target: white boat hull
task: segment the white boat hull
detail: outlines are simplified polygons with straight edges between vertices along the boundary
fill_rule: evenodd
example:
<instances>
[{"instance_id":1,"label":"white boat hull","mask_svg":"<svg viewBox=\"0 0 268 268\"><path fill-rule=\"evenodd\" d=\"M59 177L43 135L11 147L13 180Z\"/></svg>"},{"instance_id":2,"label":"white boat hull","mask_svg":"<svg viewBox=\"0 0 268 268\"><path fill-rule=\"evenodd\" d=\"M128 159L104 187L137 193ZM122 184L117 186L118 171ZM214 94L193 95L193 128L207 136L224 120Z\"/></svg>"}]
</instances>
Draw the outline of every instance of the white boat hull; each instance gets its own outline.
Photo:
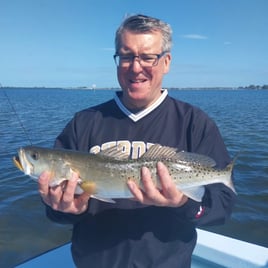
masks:
<instances>
[{"instance_id":1,"label":"white boat hull","mask_svg":"<svg viewBox=\"0 0 268 268\"><path fill-rule=\"evenodd\" d=\"M235 239L203 230L197 229L198 237L197 244L193 254L192 268L227 267L234 268L268 268L268 248ZM15 267L24 268L43 267L44 263L48 267L54 267L75 268L75 266L72 259L70 247L70 243L67 244L45 253L30 260Z\"/></svg>"}]
</instances>

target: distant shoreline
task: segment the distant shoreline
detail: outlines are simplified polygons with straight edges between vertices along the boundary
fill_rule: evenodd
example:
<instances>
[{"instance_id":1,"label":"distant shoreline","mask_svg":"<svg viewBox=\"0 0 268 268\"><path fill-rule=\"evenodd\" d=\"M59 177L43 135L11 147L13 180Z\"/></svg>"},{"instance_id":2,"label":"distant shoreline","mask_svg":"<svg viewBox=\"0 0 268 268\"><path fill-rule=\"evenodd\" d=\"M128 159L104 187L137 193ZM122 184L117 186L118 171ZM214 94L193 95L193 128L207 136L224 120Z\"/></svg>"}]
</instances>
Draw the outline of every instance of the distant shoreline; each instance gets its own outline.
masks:
<instances>
[{"instance_id":1,"label":"distant shoreline","mask_svg":"<svg viewBox=\"0 0 268 268\"><path fill-rule=\"evenodd\" d=\"M251 85L252 86L240 87L191 87L164 87L162 88L167 88L169 90L268 90L268 85L259 86ZM62 90L85 90L89 91L106 90L111 90L115 91L122 90L118 87L111 87L101 88L81 87L41 87L37 86L31 87L16 87L10 86L4 87L6 86L0 86L0 90L3 89L30 89L37 90L44 89L53 90L57 89Z\"/></svg>"}]
</instances>

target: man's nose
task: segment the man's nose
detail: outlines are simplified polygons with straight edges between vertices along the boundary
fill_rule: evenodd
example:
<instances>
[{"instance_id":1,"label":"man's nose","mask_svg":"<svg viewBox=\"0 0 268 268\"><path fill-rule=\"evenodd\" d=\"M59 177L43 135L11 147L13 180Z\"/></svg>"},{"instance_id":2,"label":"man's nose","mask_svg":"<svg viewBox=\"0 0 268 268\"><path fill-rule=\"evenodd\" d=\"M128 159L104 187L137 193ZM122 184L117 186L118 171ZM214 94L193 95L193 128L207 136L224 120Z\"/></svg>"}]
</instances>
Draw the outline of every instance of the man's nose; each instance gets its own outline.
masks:
<instances>
[{"instance_id":1,"label":"man's nose","mask_svg":"<svg viewBox=\"0 0 268 268\"><path fill-rule=\"evenodd\" d=\"M134 57L132 62L131 67L133 71L138 72L142 70L143 69L140 62L140 58L137 56L135 57Z\"/></svg>"}]
</instances>

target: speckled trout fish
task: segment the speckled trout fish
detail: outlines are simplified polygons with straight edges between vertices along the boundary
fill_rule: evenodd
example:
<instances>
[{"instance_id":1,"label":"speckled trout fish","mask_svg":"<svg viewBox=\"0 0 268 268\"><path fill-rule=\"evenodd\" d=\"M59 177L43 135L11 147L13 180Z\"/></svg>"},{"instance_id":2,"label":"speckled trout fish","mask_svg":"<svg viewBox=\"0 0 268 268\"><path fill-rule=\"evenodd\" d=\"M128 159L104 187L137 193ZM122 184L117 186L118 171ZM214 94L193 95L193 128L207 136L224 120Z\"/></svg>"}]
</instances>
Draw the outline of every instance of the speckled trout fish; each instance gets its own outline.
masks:
<instances>
[{"instance_id":1,"label":"speckled trout fish","mask_svg":"<svg viewBox=\"0 0 268 268\"><path fill-rule=\"evenodd\" d=\"M159 161L163 162L168 168L171 176L178 189L182 191L187 196L197 201L201 201L204 191L204 186L209 184L218 183L223 183L235 192L232 180L233 161L226 168L220 170L215 168L215 161L207 156L182 151L178 152L177 149L172 148L155 144L138 159L130 159L119 147L113 147L96 154L60 149L52 149L30 146L19 149L18 156L13 158L15 165L27 175L35 179L39 177L42 172L49 171L51 174L50 187L58 185L65 180L69 180L72 176L72 172L78 172L80 179L79 186L82 190L91 194L91 196L107 202L115 202L111 199L120 198L129 198L133 197L127 186L127 180L134 180L142 189L142 183L140 177L140 171L141 167L145 166L149 168L151 172L153 181L158 188L161 189L156 170L156 163Z\"/></svg>"}]
</instances>

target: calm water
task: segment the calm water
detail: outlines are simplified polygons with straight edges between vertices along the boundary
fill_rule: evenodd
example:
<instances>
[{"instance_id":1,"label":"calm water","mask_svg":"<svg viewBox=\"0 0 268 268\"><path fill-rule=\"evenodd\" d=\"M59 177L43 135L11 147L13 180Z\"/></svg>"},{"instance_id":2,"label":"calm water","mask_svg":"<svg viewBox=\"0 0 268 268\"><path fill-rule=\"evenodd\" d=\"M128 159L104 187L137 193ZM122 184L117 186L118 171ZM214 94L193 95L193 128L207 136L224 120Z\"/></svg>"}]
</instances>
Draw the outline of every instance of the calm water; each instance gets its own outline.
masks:
<instances>
[{"instance_id":1,"label":"calm water","mask_svg":"<svg viewBox=\"0 0 268 268\"><path fill-rule=\"evenodd\" d=\"M228 149L232 157L240 153L235 166L235 184L238 194L238 201L231 219L226 225L208 229L213 231L268 247L268 124L268 114L267 110L268 96L268 91L239 91L193 90L191 91L170 91L170 95L198 106L208 113L215 120L219 127ZM45 217L44 208L40 201L35 183L15 168L12 163L12 158L18 148L30 144L27 139L2 89L0 89L0 225L0 267L12 267L16 264L30 257L69 241L71 234L71 225L64 226L49 222ZM109 99L114 95L114 91L88 91L49 89L5 89L7 94L19 116L33 143L39 146L52 146L54 139L76 111Z\"/></svg>"}]
</instances>

